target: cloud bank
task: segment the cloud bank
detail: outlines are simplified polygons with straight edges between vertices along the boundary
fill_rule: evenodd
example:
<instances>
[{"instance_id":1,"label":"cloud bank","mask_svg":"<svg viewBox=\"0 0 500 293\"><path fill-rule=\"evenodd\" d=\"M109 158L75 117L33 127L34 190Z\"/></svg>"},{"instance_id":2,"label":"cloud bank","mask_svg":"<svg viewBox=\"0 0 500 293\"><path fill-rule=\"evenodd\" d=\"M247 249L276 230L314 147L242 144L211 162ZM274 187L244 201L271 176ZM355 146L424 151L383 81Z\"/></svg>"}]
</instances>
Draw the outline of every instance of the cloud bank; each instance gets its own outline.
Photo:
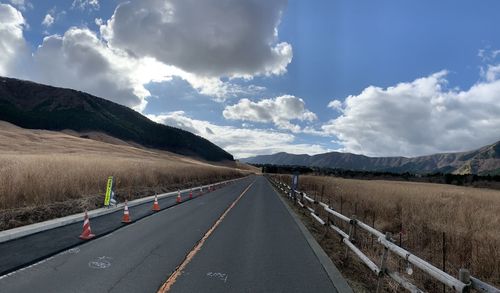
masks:
<instances>
[{"instance_id":1,"label":"cloud bank","mask_svg":"<svg viewBox=\"0 0 500 293\"><path fill-rule=\"evenodd\" d=\"M299 154L308 153L314 154L330 151L322 146L317 144L304 144L295 142L295 135L264 129L255 129L239 128L231 126L224 126L216 125L207 121L204 121L191 118L183 111L177 111L159 115L146 115L151 119L157 122L176 127L186 130L201 136L213 142L232 154L237 158L243 158L261 154L267 154L279 152L286 152Z\"/></svg>"},{"instance_id":2,"label":"cloud bank","mask_svg":"<svg viewBox=\"0 0 500 293\"><path fill-rule=\"evenodd\" d=\"M47 84L78 89L119 103L136 109L141 110L145 104L145 98L151 94L144 88L144 84L157 80L167 80L161 77L161 73L165 66L149 59L139 59L131 58L123 51L111 49L99 39L95 33L87 29L71 28L62 36L54 35L45 38L33 56L34 76L36 80Z\"/></svg>"},{"instance_id":3,"label":"cloud bank","mask_svg":"<svg viewBox=\"0 0 500 293\"><path fill-rule=\"evenodd\" d=\"M442 152L472 150L500 139L500 81L496 66L489 66L485 73L486 79L479 82L467 90L447 89L447 71L436 72L432 75L386 88L371 86L365 89L358 95L348 96L343 104L341 115L322 126L322 130L331 135L337 136L345 151L369 155L386 156L415 156ZM336 102L334 106L340 106Z\"/></svg>"},{"instance_id":4,"label":"cloud bank","mask_svg":"<svg viewBox=\"0 0 500 293\"><path fill-rule=\"evenodd\" d=\"M24 18L20 12L12 6L7 4L0 4L0 75L12 75L14 76L19 75L25 61L25 58L29 58L27 47L23 35L23 30L26 24Z\"/></svg>"},{"instance_id":5,"label":"cloud bank","mask_svg":"<svg viewBox=\"0 0 500 293\"><path fill-rule=\"evenodd\" d=\"M256 92L261 87L238 85L230 80L237 78L251 78L257 75L282 74L292 59L291 45L278 41L277 29L286 1L256 1L252 0L238 1L156 1L128 1L119 5L110 20L100 26L100 34L83 27L71 27L64 34L47 36L30 57L23 34L25 21L20 11L8 4L0 4L0 74L28 79L53 85L77 89L112 100L140 111L145 108L149 94L144 86L151 82L166 82L177 76L188 82L198 93L212 97L215 101L224 101L229 97ZM75 0L71 7L79 9L99 9L99 0ZM54 17L48 13L42 22L46 28L54 24Z\"/></svg>"},{"instance_id":6,"label":"cloud bank","mask_svg":"<svg viewBox=\"0 0 500 293\"><path fill-rule=\"evenodd\" d=\"M279 128L289 130L293 132L300 132L301 128L299 125L293 124L289 121L295 120L306 121L313 121L317 119L317 116L312 112L306 109L304 100L300 98L290 95L284 95L271 99L263 99L257 102L254 102L248 99L242 99L236 104L226 107L223 112L223 116L227 119L265 123L272 123Z\"/></svg>"},{"instance_id":7,"label":"cloud bank","mask_svg":"<svg viewBox=\"0 0 500 293\"><path fill-rule=\"evenodd\" d=\"M262 0L234 1L206 0L202 1L190 0L141 0L122 3L116 9L111 19L100 30L105 39L113 46L132 52L137 55L153 57L166 64L172 65L201 77L251 77L256 75L283 74L292 58L292 46L285 42L278 42L278 25L287 2L283 0L269 1Z\"/></svg>"}]
</instances>

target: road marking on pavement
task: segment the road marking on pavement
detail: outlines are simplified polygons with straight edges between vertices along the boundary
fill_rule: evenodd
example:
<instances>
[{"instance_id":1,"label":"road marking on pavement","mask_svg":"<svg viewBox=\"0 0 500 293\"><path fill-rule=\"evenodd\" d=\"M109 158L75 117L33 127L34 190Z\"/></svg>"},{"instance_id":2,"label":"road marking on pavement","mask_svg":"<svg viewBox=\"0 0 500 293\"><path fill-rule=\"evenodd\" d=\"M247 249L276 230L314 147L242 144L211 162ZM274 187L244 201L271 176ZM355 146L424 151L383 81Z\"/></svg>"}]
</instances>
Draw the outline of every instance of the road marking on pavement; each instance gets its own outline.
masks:
<instances>
[{"instance_id":1,"label":"road marking on pavement","mask_svg":"<svg viewBox=\"0 0 500 293\"><path fill-rule=\"evenodd\" d=\"M96 269L106 269L110 267L111 267L111 263L112 257L102 256L96 259L89 262L88 264L89 268Z\"/></svg>"},{"instance_id":2,"label":"road marking on pavement","mask_svg":"<svg viewBox=\"0 0 500 293\"><path fill-rule=\"evenodd\" d=\"M220 280L226 283L228 278L228 274L224 273L216 272L208 272L206 275L211 278L215 278Z\"/></svg>"},{"instance_id":3,"label":"road marking on pavement","mask_svg":"<svg viewBox=\"0 0 500 293\"><path fill-rule=\"evenodd\" d=\"M60 255L71 254L76 254L80 252L80 248L78 247L74 247L76 248L72 248L61 253L60 254Z\"/></svg>"},{"instance_id":4,"label":"road marking on pavement","mask_svg":"<svg viewBox=\"0 0 500 293\"><path fill-rule=\"evenodd\" d=\"M165 293L169 291L178 278L182 273L185 268L191 261L194 257L201 249L208 238L222 221L226 216L229 212L237 203L247 191L248 191L255 181L254 180L238 197L225 211L209 230L205 234L199 242L195 246L187 255L185 259L176 269L169 277L165 283L161 286L157 293Z\"/></svg>"}]
</instances>

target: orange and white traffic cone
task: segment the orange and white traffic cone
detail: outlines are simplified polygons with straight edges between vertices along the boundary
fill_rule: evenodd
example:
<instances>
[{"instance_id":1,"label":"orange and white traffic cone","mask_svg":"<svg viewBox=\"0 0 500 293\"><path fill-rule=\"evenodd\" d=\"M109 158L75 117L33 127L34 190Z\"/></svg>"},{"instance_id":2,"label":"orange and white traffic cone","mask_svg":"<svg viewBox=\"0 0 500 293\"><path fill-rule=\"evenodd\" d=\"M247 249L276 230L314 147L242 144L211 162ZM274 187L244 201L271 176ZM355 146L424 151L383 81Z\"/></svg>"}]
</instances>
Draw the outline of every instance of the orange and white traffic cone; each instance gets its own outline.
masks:
<instances>
[{"instance_id":1,"label":"orange and white traffic cone","mask_svg":"<svg viewBox=\"0 0 500 293\"><path fill-rule=\"evenodd\" d=\"M179 189L178 194L176 199L176 203L181 203L182 201L180 190Z\"/></svg>"},{"instance_id":2,"label":"orange and white traffic cone","mask_svg":"<svg viewBox=\"0 0 500 293\"><path fill-rule=\"evenodd\" d=\"M193 192L192 187L190 190L189 199L192 199L193 197Z\"/></svg>"},{"instance_id":3,"label":"orange and white traffic cone","mask_svg":"<svg viewBox=\"0 0 500 293\"><path fill-rule=\"evenodd\" d=\"M129 224L127 223L131 223L131 221L128 208L128 202L126 199L124 209L124 213L122 219L122 223Z\"/></svg>"},{"instance_id":4,"label":"orange and white traffic cone","mask_svg":"<svg viewBox=\"0 0 500 293\"><path fill-rule=\"evenodd\" d=\"M85 210L84 218L83 229L82 233L79 237L80 239L87 240L94 238L95 236L96 235L92 234L90 224L89 218L87 212L87 210Z\"/></svg>"},{"instance_id":5,"label":"orange and white traffic cone","mask_svg":"<svg viewBox=\"0 0 500 293\"><path fill-rule=\"evenodd\" d=\"M160 211L160 207L158 201L157 196L155 193L155 197L153 206L152 211L156 212L159 211Z\"/></svg>"}]
</instances>

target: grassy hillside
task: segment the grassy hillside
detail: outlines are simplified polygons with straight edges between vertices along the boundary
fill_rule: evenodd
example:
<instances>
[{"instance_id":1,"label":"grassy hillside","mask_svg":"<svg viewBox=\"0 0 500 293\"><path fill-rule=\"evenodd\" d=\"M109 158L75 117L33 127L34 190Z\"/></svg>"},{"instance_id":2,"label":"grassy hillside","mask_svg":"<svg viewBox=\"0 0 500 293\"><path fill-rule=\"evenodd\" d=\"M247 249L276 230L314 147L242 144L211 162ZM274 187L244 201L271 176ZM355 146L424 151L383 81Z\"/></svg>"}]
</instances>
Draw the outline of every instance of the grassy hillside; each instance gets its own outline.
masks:
<instances>
[{"instance_id":1,"label":"grassy hillside","mask_svg":"<svg viewBox=\"0 0 500 293\"><path fill-rule=\"evenodd\" d=\"M53 87L15 79L0 77L0 115L1 119L25 128L36 129L59 130L68 129L80 132L91 131L98 131L123 140L137 143L146 147L154 148L213 161L233 160L232 155L205 139L186 131L156 123L127 107L78 91Z\"/></svg>"}]
</instances>

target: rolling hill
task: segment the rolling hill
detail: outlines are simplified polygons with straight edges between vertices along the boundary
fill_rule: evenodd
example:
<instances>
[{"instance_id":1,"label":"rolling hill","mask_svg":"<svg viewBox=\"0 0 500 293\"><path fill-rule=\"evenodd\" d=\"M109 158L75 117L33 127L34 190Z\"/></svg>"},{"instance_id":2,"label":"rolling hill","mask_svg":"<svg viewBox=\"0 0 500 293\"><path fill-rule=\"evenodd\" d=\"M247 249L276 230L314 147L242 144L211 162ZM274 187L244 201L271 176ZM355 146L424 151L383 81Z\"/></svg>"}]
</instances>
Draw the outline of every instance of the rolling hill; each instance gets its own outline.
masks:
<instances>
[{"instance_id":1,"label":"rolling hill","mask_svg":"<svg viewBox=\"0 0 500 293\"><path fill-rule=\"evenodd\" d=\"M145 147L168 151L179 154L200 158L211 161L233 160L233 156L209 141L192 133L176 128L153 122L139 113L129 108L95 96L79 91L54 87L16 79L0 77L0 119L14 124L24 128L52 130L71 130L80 133L102 133L129 143L141 145Z\"/></svg>"},{"instance_id":2,"label":"rolling hill","mask_svg":"<svg viewBox=\"0 0 500 293\"><path fill-rule=\"evenodd\" d=\"M334 168L340 169L362 171L375 171L401 173L407 172L421 174L440 172L445 173L468 174L496 174L500 173L500 141L494 144L489 145L473 151L454 153L445 153L411 158L403 157L370 157L348 153L332 152L310 156L303 154L298 155L286 153L278 153L270 155L264 155L242 159L241 161L252 164L266 164L279 165Z\"/></svg>"}]
</instances>

